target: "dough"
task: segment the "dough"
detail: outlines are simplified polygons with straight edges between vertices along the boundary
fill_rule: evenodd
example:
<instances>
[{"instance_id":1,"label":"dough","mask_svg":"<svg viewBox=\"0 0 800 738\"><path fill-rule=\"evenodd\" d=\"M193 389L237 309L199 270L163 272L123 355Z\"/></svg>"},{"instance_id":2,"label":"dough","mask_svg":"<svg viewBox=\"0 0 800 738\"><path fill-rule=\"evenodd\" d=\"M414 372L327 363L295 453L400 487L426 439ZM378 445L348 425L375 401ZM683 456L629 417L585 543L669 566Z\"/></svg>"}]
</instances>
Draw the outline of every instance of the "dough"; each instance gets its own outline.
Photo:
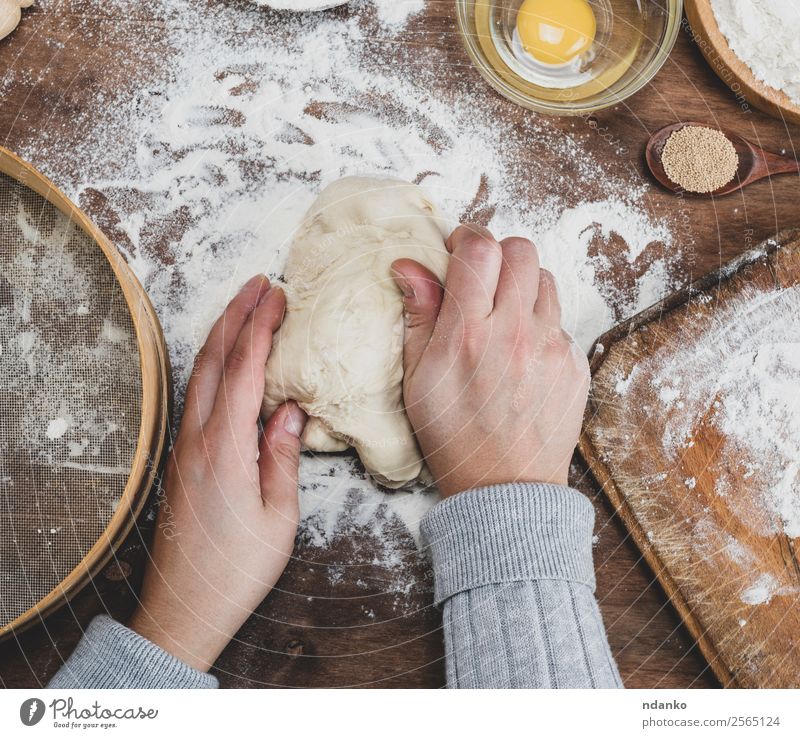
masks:
<instances>
[{"instance_id":1,"label":"dough","mask_svg":"<svg viewBox=\"0 0 800 738\"><path fill-rule=\"evenodd\" d=\"M337 181L324 190L305 217L291 247L285 272L286 316L275 338L266 369L266 391L262 411L268 416L286 399L293 399L310 415L302 440L307 449L328 453L355 447L367 471L383 486L398 488L418 478L424 465L402 402L402 359L404 328L402 296L391 277L390 264L401 257L416 259L443 280L449 257L444 244L449 225L419 187L402 181L351 177Z\"/></svg>"},{"instance_id":2,"label":"dough","mask_svg":"<svg viewBox=\"0 0 800 738\"><path fill-rule=\"evenodd\" d=\"M10 34L17 26L21 19L21 8L28 8L33 2L33 0L0 0L0 39Z\"/></svg>"}]
</instances>

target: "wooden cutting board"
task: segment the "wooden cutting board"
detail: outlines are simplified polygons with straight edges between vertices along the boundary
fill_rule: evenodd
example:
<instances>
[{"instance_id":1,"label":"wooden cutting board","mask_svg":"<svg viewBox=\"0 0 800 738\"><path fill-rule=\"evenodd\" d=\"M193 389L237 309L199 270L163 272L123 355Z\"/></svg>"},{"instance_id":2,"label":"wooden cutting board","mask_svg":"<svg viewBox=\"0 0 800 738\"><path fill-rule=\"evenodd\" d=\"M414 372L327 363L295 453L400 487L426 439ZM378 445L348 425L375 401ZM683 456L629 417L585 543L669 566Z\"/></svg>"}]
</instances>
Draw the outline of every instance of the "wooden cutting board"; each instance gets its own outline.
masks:
<instances>
[{"instance_id":1,"label":"wooden cutting board","mask_svg":"<svg viewBox=\"0 0 800 738\"><path fill-rule=\"evenodd\" d=\"M787 688L800 685L800 280L800 229L783 233L599 338L592 357L593 385L580 446L583 455L719 679L725 686Z\"/></svg>"}]
</instances>

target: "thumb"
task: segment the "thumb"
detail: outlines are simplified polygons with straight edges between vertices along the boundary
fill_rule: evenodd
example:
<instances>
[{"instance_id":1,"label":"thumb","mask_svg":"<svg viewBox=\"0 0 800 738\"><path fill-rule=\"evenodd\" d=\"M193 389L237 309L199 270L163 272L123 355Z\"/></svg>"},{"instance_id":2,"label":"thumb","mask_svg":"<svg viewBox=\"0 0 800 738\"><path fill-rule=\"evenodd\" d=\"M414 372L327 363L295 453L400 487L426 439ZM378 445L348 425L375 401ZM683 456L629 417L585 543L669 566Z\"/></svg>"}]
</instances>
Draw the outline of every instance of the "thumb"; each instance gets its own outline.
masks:
<instances>
[{"instance_id":1,"label":"thumb","mask_svg":"<svg viewBox=\"0 0 800 738\"><path fill-rule=\"evenodd\" d=\"M289 502L296 504L297 498L298 470L301 445L300 437L305 426L307 416L297 404L290 401L280 406L269 418L259 444L259 467L261 492L263 503L281 509Z\"/></svg>"},{"instance_id":2,"label":"thumb","mask_svg":"<svg viewBox=\"0 0 800 738\"><path fill-rule=\"evenodd\" d=\"M391 269L393 278L403 294L403 299L406 323L404 357L404 369L407 374L416 367L432 336L443 298L443 288L437 277L428 269L412 259L400 259L393 262Z\"/></svg>"}]
</instances>

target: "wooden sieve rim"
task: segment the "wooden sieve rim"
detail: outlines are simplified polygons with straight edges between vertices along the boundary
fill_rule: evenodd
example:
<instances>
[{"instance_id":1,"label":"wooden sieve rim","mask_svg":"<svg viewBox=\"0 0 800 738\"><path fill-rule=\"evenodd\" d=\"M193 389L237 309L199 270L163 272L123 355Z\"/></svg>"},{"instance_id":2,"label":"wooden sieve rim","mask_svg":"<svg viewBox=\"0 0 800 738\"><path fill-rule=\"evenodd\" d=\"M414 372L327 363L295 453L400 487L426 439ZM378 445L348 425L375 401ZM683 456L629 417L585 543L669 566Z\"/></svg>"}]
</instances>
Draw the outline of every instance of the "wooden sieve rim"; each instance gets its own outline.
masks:
<instances>
[{"instance_id":1,"label":"wooden sieve rim","mask_svg":"<svg viewBox=\"0 0 800 738\"><path fill-rule=\"evenodd\" d=\"M123 292L135 330L142 378L140 430L128 480L118 505L104 531L83 558L67 576L36 604L0 629L0 640L31 625L38 618L43 618L72 597L102 569L131 530L144 505L155 478L165 449L168 415L171 403L171 388L168 355L162 329L152 304L140 283L119 251L82 211L57 186L28 163L0 145L0 171L41 196L79 227L98 245L105 256Z\"/></svg>"}]
</instances>

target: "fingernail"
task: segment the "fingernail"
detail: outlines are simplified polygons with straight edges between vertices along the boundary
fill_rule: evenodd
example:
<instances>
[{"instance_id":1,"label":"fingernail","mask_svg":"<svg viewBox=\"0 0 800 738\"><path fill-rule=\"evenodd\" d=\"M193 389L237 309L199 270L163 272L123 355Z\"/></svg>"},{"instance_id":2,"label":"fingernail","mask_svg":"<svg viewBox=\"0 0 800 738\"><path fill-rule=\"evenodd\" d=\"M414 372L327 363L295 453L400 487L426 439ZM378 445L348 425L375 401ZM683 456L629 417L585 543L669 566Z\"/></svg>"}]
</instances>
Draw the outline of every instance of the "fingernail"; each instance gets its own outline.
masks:
<instances>
[{"instance_id":1,"label":"fingernail","mask_svg":"<svg viewBox=\"0 0 800 738\"><path fill-rule=\"evenodd\" d=\"M252 277L242 286L241 291L248 289L248 288L257 284L262 281L269 283L268 278L263 274L257 274Z\"/></svg>"},{"instance_id":2,"label":"fingernail","mask_svg":"<svg viewBox=\"0 0 800 738\"><path fill-rule=\"evenodd\" d=\"M284 421L284 429L291 435L299 438L304 430L307 415L297 404L291 403L286 405L287 409Z\"/></svg>"},{"instance_id":3,"label":"fingernail","mask_svg":"<svg viewBox=\"0 0 800 738\"><path fill-rule=\"evenodd\" d=\"M257 301L257 306L258 306L264 303L276 289L274 286L269 286L264 293L260 295Z\"/></svg>"}]
</instances>

